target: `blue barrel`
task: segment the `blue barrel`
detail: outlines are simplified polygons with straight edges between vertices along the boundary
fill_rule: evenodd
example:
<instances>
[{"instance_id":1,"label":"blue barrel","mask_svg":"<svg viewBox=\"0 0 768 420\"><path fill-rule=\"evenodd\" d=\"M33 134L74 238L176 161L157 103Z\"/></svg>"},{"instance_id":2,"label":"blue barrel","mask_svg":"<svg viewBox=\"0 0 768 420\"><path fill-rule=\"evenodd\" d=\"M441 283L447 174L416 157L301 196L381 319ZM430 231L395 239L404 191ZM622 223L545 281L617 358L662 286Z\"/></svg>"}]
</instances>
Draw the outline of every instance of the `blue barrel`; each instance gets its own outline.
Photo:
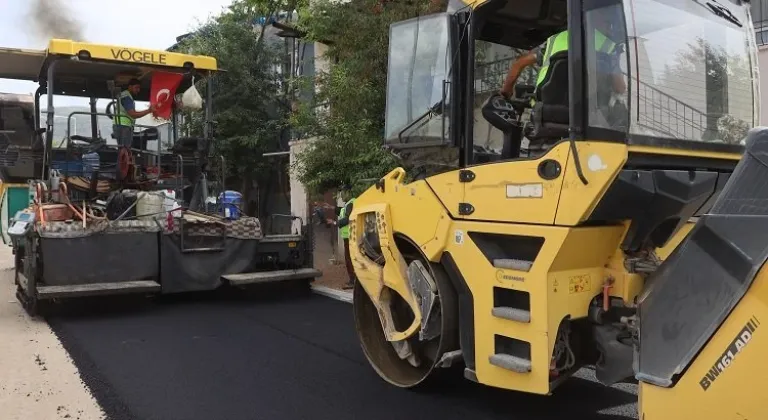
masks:
<instances>
[{"instance_id":1,"label":"blue barrel","mask_svg":"<svg viewBox=\"0 0 768 420\"><path fill-rule=\"evenodd\" d=\"M240 214L239 209L241 205L242 197L241 193L234 191L229 191L229 190L219 195L219 201L221 210L224 217L228 219L234 220L239 218Z\"/></svg>"},{"instance_id":2,"label":"blue barrel","mask_svg":"<svg viewBox=\"0 0 768 420\"><path fill-rule=\"evenodd\" d=\"M83 177L90 178L95 170L100 170L100 156L95 152L91 152L82 155L82 159Z\"/></svg>"},{"instance_id":3,"label":"blue barrel","mask_svg":"<svg viewBox=\"0 0 768 420\"><path fill-rule=\"evenodd\" d=\"M83 176L83 162L74 160L69 161L53 160L51 165L51 169L58 169L61 175L76 176Z\"/></svg>"}]
</instances>

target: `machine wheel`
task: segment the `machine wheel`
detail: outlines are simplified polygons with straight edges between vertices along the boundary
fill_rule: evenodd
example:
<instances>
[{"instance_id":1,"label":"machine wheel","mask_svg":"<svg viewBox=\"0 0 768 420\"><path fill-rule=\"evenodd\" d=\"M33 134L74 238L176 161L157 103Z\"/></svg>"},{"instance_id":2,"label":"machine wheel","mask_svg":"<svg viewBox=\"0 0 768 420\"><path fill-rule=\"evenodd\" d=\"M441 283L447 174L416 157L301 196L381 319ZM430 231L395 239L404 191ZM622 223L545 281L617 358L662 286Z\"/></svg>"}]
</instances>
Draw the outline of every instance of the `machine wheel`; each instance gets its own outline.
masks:
<instances>
[{"instance_id":1,"label":"machine wheel","mask_svg":"<svg viewBox=\"0 0 768 420\"><path fill-rule=\"evenodd\" d=\"M118 153L118 176L120 181L126 181L130 180L130 175L133 169L134 164L133 157L131 152L129 148L124 147L120 147Z\"/></svg>"},{"instance_id":2,"label":"machine wheel","mask_svg":"<svg viewBox=\"0 0 768 420\"><path fill-rule=\"evenodd\" d=\"M436 373L445 369L437 369L444 354L458 349L458 332L457 297L442 267L435 264L427 264L437 287L436 313L440 313L439 324L439 334L422 341L419 332L406 341L420 364L415 366L407 359L400 358L393 344L386 340L376 307L359 282L355 282L353 294L353 302L356 331L365 355L371 365L381 378L393 385L403 388L414 388L431 383ZM408 326L413 318L413 314L405 301L394 292L390 290L393 295L393 317L398 329L402 330Z\"/></svg>"},{"instance_id":3,"label":"machine wheel","mask_svg":"<svg viewBox=\"0 0 768 420\"><path fill-rule=\"evenodd\" d=\"M14 252L14 266L16 270L16 271L24 269L23 268L24 249L20 247L16 246Z\"/></svg>"},{"instance_id":4,"label":"machine wheel","mask_svg":"<svg viewBox=\"0 0 768 420\"><path fill-rule=\"evenodd\" d=\"M28 314L29 316L34 317L40 314L40 309L39 300L35 297L29 297L26 293L21 286L17 285L16 297L19 302Z\"/></svg>"}]
</instances>

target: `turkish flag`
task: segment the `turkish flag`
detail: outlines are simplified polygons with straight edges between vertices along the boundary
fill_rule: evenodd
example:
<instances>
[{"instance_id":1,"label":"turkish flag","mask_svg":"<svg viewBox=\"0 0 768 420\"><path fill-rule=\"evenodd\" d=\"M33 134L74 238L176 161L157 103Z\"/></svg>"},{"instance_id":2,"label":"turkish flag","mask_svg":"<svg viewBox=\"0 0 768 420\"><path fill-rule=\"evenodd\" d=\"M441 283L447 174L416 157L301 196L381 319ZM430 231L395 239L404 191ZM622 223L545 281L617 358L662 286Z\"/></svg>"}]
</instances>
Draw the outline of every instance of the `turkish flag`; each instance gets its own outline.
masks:
<instances>
[{"instance_id":1,"label":"turkish flag","mask_svg":"<svg viewBox=\"0 0 768 420\"><path fill-rule=\"evenodd\" d=\"M156 109L153 115L158 118L170 119L172 111L172 105L176 91L183 78L182 74L155 71L152 76L150 94L150 105L156 105Z\"/></svg>"}]
</instances>

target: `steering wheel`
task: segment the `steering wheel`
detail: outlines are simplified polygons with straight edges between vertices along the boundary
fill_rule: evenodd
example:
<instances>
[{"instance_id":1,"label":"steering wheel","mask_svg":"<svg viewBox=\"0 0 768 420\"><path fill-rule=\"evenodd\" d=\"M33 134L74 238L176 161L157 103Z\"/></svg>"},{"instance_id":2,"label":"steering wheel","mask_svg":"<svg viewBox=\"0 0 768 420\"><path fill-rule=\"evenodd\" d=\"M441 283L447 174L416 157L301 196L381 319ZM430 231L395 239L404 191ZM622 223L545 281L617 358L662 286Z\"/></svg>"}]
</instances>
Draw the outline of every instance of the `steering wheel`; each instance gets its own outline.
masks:
<instances>
[{"instance_id":1,"label":"steering wheel","mask_svg":"<svg viewBox=\"0 0 768 420\"><path fill-rule=\"evenodd\" d=\"M481 109L482 115L486 120L490 124L497 129L505 133L511 131L516 125L519 118L519 114L515 109L510 101L505 98L500 94L493 94L486 100Z\"/></svg>"},{"instance_id":2,"label":"steering wheel","mask_svg":"<svg viewBox=\"0 0 768 420\"><path fill-rule=\"evenodd\" d=\"M76 141L80 141L86 143L91 144L95 141L93 138L79 135L71 135L69 140Z\"/></svg>"},{"instance_id":3,"label":"steering wheel","mask_svg":"<svg viewBox=\"0 0 768 420\"><path fill-rule=\"evenodd\" d=\"M115 114L114 111L117 102L115 100L111 100L106 107L105 112L108 116L110 119L114 119Z\"/></svg>"}]
</instances>

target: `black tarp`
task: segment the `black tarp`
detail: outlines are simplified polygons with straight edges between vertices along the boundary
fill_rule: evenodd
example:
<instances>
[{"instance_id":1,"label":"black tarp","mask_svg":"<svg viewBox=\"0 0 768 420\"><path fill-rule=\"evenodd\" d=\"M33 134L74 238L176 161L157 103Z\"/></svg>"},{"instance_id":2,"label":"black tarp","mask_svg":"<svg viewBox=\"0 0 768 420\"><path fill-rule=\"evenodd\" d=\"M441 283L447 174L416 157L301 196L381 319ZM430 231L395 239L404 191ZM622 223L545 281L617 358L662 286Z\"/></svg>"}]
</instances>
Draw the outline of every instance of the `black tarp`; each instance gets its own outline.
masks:
<instances>
[{"instance_id":1,"label":"black tarp","mask_svg":"<svg viewBox=\"0 0 768 420\"><path fill-rule=\"evenodd\" d=\"M218 238L209 244L213 247L223 247L222 251L188 252L182 252L178 234L163 234L160 239L162 288L162 293L171 293L212 290L220 286L222 275L253 271L255 258L259 241L255 239ZM184 248L189 248L187 243Z\"/></svg>"},{"instance_id":2,"label":"black tarp","mask_svg":"<svg viewBox=\"0 0 768 420\"><path fill-rule=\"evenodd\" d=\"M67 285L121 282L152 279L157 280L159 275L158 242L159 232L119 232L109 233L103 232L87 236L75 237L41 237L40 242L43 265L43 280L46 285Z\"/></svg>"}]
</instances>

